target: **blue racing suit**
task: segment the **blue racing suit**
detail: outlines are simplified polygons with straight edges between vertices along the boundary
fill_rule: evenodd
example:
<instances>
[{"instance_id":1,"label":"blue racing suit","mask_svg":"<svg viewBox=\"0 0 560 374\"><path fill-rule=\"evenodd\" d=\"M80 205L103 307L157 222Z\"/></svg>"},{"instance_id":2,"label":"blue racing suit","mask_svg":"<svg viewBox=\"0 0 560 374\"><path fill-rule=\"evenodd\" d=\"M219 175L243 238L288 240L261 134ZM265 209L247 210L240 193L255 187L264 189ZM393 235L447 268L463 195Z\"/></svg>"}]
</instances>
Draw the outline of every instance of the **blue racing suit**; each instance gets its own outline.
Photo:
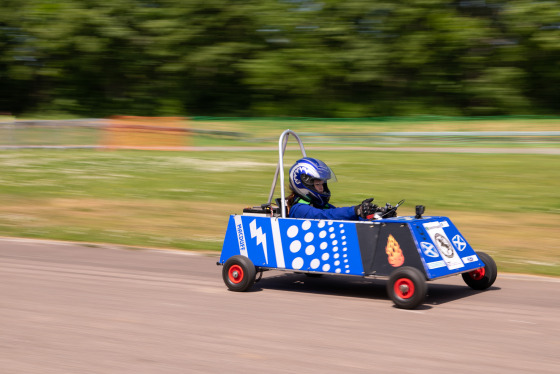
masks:
<instances>
[{"instance_id":1,"label":"blue racing suit","mask_svg":"<svg viewBox=\"0 0 560 374\"><path fill-rule=\"evenodd\" d=\"M322 209L313 207L310 203L304 200L300 199L289 209L289 218L325 219L338 220L359 220L359 217L356 215L354 207L343 207L337 208L329 203Z\"/></svg>"}]
</instances>

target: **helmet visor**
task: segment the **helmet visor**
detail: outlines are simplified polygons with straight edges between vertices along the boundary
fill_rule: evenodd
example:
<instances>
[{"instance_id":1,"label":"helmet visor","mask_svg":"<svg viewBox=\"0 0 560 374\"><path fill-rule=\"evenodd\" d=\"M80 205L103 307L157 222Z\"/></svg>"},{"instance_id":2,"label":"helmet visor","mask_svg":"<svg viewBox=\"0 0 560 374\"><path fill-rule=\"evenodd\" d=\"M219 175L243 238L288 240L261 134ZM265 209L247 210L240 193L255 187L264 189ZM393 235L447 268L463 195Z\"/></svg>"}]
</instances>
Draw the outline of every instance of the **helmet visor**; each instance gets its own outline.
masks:
<instances>
[{"instance_id":1,"label":"helmet visor","mask_svg":"<svg viewBox=\"0 0 560 374\"><path fill-rule=\"evenodd\" d=\"M312 176L307 174L302 174L301 176L301 180L306 186L310 187L314 185L316 183L324 184L328 182L336 182L337 180L335 175L331 172L328 176L321 178L317 178L316 176Z\"/></svg>"},{"instance_id":2,"label":"helmet visor","mask_svg":"<svg viewBox=\"0 0 560 374\"><path fill-rule=\"evenodd\" d=\"M319 160L317 160L319 165L318 164L317 171L318 175L314 176L317 179L321 179L325 183L328 181L332 182L336 182L338 180L337 179L333 171L323 162Z\"/></svg>"}]
</instances>

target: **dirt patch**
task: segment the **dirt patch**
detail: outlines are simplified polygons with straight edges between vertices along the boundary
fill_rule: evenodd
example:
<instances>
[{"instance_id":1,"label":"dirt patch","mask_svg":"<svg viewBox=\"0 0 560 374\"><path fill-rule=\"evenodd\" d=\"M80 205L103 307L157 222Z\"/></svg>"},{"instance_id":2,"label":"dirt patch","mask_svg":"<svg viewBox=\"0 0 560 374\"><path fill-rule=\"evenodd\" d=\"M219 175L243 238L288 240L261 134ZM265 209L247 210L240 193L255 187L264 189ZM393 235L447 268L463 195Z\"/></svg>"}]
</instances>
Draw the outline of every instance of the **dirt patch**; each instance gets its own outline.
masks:
<instances>
[{"instance_id":1,"label":"dirt patch","mask_svg":"<svg viewBox=\"0 0 560 374\"><path fill-rule=\"evenodd\" d=\"M25 204L6 204L0 217L0 222L7 224L16 224L22 227L79 227L89 230L110 230L114 231L147 233L157 236L163 236L204 239L211 239L224 234L229 215L227 211L233 213L241 211L240 207L219 203L205 203L197 204L190 202L167 200L142 200L118 201L102 199L80 199L58 198L35 201L29 201Z\"/></svg>"}]
</instances>

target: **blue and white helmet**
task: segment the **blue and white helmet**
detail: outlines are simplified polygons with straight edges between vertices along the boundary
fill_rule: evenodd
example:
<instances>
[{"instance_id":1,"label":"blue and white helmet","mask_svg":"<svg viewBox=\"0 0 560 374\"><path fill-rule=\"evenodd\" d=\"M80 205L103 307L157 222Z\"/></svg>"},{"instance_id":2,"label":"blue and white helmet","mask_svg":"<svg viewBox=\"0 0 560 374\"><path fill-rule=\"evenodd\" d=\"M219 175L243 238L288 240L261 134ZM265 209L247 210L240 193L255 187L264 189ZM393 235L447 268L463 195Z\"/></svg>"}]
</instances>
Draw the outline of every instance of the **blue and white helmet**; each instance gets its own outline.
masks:
<instances>
[{"instance_id":1,"label":"blue and white helmet","mask_svg":"<svg viewBox=\"0 0 560 374\"><path fill-rule=\"evenodd\" d=\"M317 207L321 208L328 204L331 195L327 185L328 180L336 181L336 177L332 171L323 161L314 158L306 157L297 161L291 168L289 172L289 181L292 191L305 200L310 202ZM314 188L314 180L317 179L323 181L323 192L321 193Z\"/></svg>"}]
</instances>

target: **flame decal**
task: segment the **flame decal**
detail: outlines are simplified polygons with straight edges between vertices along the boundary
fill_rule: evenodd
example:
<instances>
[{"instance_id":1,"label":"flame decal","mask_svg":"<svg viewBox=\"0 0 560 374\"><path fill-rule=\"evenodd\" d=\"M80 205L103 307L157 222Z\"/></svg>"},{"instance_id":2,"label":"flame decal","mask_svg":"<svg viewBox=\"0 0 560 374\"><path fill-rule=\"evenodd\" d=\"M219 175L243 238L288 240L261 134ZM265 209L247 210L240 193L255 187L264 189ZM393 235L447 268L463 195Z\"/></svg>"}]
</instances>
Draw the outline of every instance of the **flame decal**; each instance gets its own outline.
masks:
<instances>
[{"instance_id":1,"label":"flame decal","mask_svg":"<svg viewBox=\"0 0 560 374\"><path fill-rule=\"evenodd\" d=\"M386 253L388 256L388 261L391 266L396 267L403 265L405 259L401 248L399 244L393 236L389 235L387 244L386 249Z\"/></svg>"}]
</instances>

